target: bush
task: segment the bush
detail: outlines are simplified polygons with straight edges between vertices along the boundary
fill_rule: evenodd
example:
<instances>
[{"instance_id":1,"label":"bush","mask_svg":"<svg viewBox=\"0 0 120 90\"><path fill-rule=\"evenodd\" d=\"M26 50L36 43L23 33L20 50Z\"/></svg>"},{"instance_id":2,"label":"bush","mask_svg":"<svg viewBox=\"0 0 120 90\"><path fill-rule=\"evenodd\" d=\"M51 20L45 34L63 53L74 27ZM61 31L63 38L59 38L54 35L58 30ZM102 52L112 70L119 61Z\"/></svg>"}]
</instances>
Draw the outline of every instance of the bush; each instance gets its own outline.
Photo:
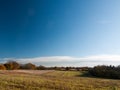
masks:
<instances>
[{"instance_id":1,"label":"bush","mask_svg":"<svg viewBox=\"0 0 120 90\"><path fill-rule=\"evenodd\" d=\"M0 64L0 70L6 70L6 67L2 64Z\"/></svg>"},{"instance_id":2,"label":"bush","mask_svg":"<svg viewBox=\"0 0 120 90\"><path fill-rule=\"evenodd\" d=\"M120 79L120 67L116 67L109 65L111 66L100 65L102 66L96 66L93 68L89 70L89 73L94 76L106 78L119 79Z\"/></svg>"},{"instance_id":3,"label":"bush","mask_svg":"<svg viewBox=\"0 0 120 90\"><path fill-rule=\"evenodd\" d=\"M32 70L36 69L36 66L35 65L31 63L26 63L28 64L24 64L20 66L20 69L25 69Z\"/></svg>"},{"instance_id":4,"label":"bush","mask_svg":"<svg viewBox=\"0 0 120 90\"><path fill-rule=\"evenodd\" d=\"M9 61L3 65L5 66L7 70L14 70L19 69L20 65L20 64L15 61Z\"/></svg>"},{"instance_id":5,"label":"bush","mask_svg":"<svg viewBox=\"0 0 120 90\"><path fill-rule=\"evenodd\" d=\"M37 67L37 70L44 70L48 69L44 66L41 65Z\"/></svg>"}]
</instances>

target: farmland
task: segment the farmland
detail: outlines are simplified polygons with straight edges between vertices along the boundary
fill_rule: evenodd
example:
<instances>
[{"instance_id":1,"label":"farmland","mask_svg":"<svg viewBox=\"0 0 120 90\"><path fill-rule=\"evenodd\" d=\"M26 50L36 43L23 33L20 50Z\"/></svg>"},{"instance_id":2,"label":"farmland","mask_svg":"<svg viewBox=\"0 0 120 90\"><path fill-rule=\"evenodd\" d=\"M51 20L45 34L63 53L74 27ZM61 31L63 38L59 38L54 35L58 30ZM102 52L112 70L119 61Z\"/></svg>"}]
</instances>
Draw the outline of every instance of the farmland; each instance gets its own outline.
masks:
<instances>
[{"instance_id":1,"label":"farmland","mask_svg":"<svg viewBox=\"0 0 120 90\"><path fill-rule=\"evenodd\" d=\"M106 79L99 78L85 77L82 76L83 72L75 71L63 71L45 70L4 70L2 71L1 69L0 74L0 90L120 90L120 80Z\"/></svg>"}]
</instances>

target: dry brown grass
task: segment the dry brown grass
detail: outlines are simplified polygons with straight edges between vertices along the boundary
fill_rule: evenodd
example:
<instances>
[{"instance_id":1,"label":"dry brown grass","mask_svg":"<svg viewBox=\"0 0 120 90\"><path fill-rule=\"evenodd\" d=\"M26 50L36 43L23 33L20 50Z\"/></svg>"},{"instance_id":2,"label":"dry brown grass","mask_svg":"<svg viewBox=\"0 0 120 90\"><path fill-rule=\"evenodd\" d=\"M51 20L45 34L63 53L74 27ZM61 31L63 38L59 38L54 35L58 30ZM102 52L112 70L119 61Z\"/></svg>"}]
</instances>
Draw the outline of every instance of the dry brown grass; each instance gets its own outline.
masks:
<instances>
[{"instance_id":1,"label":"dry brown grass","mask_svg":"<svg viewBox=\"0 0 120 90\"><path fill-rule=\"evenodd\" d=\"M55 70L0 70L0 74L34 74L38 75L50 72L53 72Z\"/></svg>"},{"instance_id":2,"label":"dry brown grass","mask_svg":"<svg viewBox=\"0 0 120 90\"><path fill-rule=\"evenodd\" d=\"M9 71L5 70L1 71L0 72L0 90L120 90L120 80L106 79L95 78L85 77L80 77L80 73L81 75L82 73L75 71L65 71L43 70L17 70Z\"/></svg>"}]
</instances>

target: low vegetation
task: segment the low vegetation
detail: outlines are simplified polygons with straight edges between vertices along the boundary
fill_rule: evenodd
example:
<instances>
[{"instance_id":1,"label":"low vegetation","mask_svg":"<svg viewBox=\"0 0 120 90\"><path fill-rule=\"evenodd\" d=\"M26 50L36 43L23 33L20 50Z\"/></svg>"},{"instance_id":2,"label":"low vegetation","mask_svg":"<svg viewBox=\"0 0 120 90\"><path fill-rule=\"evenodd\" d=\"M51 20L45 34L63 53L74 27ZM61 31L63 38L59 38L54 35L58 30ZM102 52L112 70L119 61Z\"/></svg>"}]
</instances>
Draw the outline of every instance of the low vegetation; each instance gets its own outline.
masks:
<instances>
[{"instance_id":1,"label":"low vegetation","mask_svg":"<svg viewBox=\"0 0 120 90\"><path fill-rule=\"evenodd\" d=\"M88 71L89 68L87 67L56 67L58 66L52 67L46 67L41 65L37 66L35 64L31 63L21 64L15 61L10 60L10 61L7 62L3 64L0 64L0 70L57 70L70 71L82 71L80 70L84 71Z\"/></svg>"},{"instance_id":2,"label":"low vegetation","mask_svg":"<svg viewBox=\"0 0 120 90\"><path fill-rule=\"evenodd\" d=\"M45 70L8 70L10 71L3 70L5 71L0 71L0 90L120 90L120 80L104 79L95 78L85 77L81 77L81 75L85 72L73 71L63 71Z\"/></svg>"},{"instance_id":3,"label":"low vegetation","mask_svg":"<svg viewBox=\"0 0 120 90\"><path fill-rule=\"evenodd\" d=\"M92 68L88 67L51 67L47 67L40 65L41 66L37 66L31 63L21 64L15 61L9 61L3 64L0 64L0 90L120 90L120 66L114 67L116 66L108 66L102 65L96 66ZM96 78L99 77L101 78ZM119 80L114 80L117 79ZM110 79L107 79L108 78Z\"/></svg>"},{"instance_id":4,"label":"low vegetation","mask_svg":"<svg viewBox=\"0 0 120 90\"><path fill-rule=\"evenodd\" d=\"M105 78L118 79L120 79L120 66L114 67L116 66L113 66L109 65L111 66L100 65L102 66L98 65L100 66L95 66L95 67L90 69L89 72L92 76L100 77Z\"/></svg>"},{"instance_id":5,"label":"low vegetation","mask_svg":"<svg viewBox=\"0 0 120 90\"><path fill-rule=\"evenodd\" d=\"M6 70L6 67L2 64L0 64L0 70Z\"/></svg>"}]
</instances>

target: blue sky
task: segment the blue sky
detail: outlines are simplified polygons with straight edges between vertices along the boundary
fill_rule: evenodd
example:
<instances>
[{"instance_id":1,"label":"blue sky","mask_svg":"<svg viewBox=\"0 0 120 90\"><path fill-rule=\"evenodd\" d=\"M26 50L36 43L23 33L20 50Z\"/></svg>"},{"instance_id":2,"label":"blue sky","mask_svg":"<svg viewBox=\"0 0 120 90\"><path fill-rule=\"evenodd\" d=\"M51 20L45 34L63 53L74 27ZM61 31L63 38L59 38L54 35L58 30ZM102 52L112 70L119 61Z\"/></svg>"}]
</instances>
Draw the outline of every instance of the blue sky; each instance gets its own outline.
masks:
<instances>
[{"instance_id":1,"label":"blue sky","mask_svg":"<svg viewBox=\"0 0 120 90\"><path fill-rule=\"evenodd\" d=\"M66 56L67 57L77 57L81 58L82 57L101 56L105 55L109 58L108 56L114 55L118 57L119 57L120 53L120 5L120 1L118 0L1 0L0 3L0 54L1 60L8 58L35 58L42 57L46 58L51 57L49 58L58 56L57 58ZM61 64L61 65L65 63L64 60ZM51 60L46 63L51 63ZM88 63L90 62L88 59ZM79 63L81 60L80 58ZM76 60L72 60L75 61L76 63Z\"/></svg>"}]
</instances>

